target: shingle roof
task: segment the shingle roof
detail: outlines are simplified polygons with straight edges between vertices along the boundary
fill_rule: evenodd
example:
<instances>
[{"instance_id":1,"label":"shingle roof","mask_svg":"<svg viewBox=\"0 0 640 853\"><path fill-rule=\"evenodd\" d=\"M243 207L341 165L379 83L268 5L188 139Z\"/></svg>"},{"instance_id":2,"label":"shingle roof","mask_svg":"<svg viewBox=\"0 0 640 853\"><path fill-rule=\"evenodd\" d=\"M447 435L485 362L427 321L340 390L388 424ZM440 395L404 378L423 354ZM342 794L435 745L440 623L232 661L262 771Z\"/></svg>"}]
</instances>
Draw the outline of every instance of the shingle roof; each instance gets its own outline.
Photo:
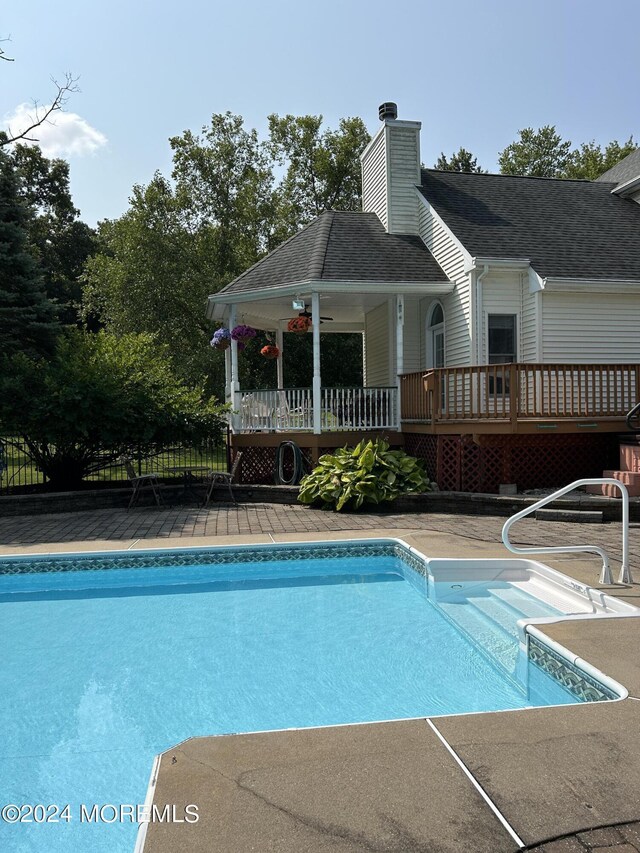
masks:
<instances>
[{"instance_id":1,"label":"shingle roof","mask_svg":"<svg viewBox=\"0 0 640 853\"><path fill-rule=\"evenodd\" d=\"M419 237L407 235L392 235L387 233L376 215L372 213L327 211L225 287L220 293L251 291L285 284L309 281L445 282L448 278Z\"/></svg>"},{"instance_id":2,"label":"shingle roof","mask_svg":"<svg viewBox=\"0 0 640 853\"><path fill-rule=\"evenodd\" d=\"M611 195L612 183L447 172L425 169L422 173L421 192L473 257L529 258L534 269L543 277L595 279L640 279L640 204Z\"/></svg>"},{"instance_id":3,"label":"shingle roof","mask_svg":"<svg viewBox=\"0 0 640 853\"><path fill-rule=\"evenodd\" d=\"M621 184L640 176L640 147L636 149L603 174L599 176L596 180L602 182L608 182L617 184Z\"/></svg>"}]
</instances>

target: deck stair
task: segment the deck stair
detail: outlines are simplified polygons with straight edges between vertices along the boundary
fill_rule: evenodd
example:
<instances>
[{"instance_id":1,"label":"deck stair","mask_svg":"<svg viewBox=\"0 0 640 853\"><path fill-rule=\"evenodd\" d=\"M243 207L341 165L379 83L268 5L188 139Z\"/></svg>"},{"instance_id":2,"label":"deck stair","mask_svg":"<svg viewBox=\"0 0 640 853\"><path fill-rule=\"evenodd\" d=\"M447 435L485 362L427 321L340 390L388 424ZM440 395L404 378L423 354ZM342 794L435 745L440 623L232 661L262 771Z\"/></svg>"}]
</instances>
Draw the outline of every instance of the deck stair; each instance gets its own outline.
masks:
<instances>
[{"instance_id":1,"label":"deck stair","mask_svg":"<svg viewBox=\"0 0 640 853\"><path fill-rule=\"evenodd\" d=\"M626 435L620 438L619 449L619 470L607 470L603 472L603 477L607 477L617 479L626 486L630 497L640 497L640 435ZM619 497L615 486L608 484L587 485L587 493L602 495L612 497Z\"/></svg>"}]
</instances>

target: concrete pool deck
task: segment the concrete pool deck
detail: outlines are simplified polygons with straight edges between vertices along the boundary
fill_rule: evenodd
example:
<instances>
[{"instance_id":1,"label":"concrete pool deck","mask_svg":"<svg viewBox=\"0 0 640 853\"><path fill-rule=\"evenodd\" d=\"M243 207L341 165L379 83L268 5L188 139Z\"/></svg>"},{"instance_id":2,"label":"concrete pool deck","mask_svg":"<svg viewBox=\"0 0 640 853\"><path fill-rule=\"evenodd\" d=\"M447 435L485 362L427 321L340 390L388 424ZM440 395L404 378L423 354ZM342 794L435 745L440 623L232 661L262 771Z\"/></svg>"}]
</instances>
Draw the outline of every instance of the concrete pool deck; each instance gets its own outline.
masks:
<instances>
[{"instance_id":1,"label":"concrete pool deck","mask_svg":"<svg viewBox=\"0 0 640 853\"><path fill-rule=\"evenodd\" d=\"M617 702L304 730L192 739L163 753L155 788L154 803L199 804L198 824L151 824L143 851L154 853L353 851L506 853L520 848L473 784L474 779L528 849L549 853L574 853L615 848L618 853L640 849L640 619L583 622L566 620L548 627L546 633L626 686L630 698ZM508 557L499 537L504 518L417 513L338 516L297 507L260 505L245 507L217 506L208 510L116 510L0 519L0 554L96 550L395 536L432 556ZM615 577L620 549L620 526L614 523L594 526L525 520L514 528L513 541L525 544L596 543L611 550ZM539 558L578 580L597 586L599 559L588 557ZM640 524L631 525L631 570L640 581ZM640 584L608 587L607 591L640 606Z\"/></svg>"}]
</instances>

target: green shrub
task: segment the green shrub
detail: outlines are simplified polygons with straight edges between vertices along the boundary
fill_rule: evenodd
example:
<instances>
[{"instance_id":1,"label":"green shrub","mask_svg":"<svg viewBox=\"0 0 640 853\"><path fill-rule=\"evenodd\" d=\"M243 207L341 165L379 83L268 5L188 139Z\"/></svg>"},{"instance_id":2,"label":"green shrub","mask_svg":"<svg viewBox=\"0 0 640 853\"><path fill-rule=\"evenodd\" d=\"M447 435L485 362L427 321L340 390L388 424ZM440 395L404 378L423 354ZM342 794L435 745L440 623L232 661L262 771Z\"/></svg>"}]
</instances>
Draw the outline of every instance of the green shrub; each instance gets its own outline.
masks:
<instances>
[{"instance_id":1,"label":"green shrub","mask_svg":"<svg viewBox=\"0 0 640 853\"><path fill-rule=\"evenodd\" d=\"M53 491L80 488L83 479L115 462L121 454L151 456L175 445L199 446L212 441L220 441L227 407L186 384L176 376L166 349L149 334L110 335L104 332L91 334L71 329L59 337L55 354L49 361L28 357L23 352L10 356L0 355L0 429L3 433L20 439L29 457L49 480Z\"/></svg>"},{"instance_id":2,"label":"green shrub","mask_svg":"<svg viewBox=\"0 0 640 853\"><path fill-rule=\"evenodd\" d=\"M320 457L317 467L301 481L298 500L305 504L321 503L324 509L358 509L365 503L379 504L385 501L391 501L404 494L428 491L434 488L425 474L422 461L410 456L401 450L390 450L387 442L379 439L360 442L355 448L342 448Z\"/></svg>"}]
</instances>

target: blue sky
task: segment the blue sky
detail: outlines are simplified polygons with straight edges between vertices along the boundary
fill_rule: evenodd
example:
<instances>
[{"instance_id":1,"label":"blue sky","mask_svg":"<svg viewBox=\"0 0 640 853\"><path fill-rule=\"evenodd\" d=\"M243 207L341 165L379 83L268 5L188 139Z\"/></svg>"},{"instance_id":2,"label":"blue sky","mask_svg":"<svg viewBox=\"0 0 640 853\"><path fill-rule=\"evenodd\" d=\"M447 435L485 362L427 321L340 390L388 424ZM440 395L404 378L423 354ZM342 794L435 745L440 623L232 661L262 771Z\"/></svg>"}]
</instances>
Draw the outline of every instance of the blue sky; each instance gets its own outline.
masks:
<instances>
[{"instance_id":1,"label":"blue sky","mask_svg":"<svg viewBox=\"0 0 640 853\"><path fill-rule=\"evenodd\" d=\"M51 92L50 76L61 78L68 69L80 77L81 93L73 95L55 129L44 130L40 138L46 150L70 160L74 201L89 224L124 213L133 183L146 183L157 168L169 174L171 161L167 137L205 125L213 112L232 111L264 135L268 113L322 114L330 127L344 116L360 115L373 133L377 127L377 104L390 99L398 102L399 118L422 120L422 159L430 167L442 151L448 154L462 146L472 151L485 169L497 170L497 153L517 137L519 128L555 124L562 137L573 142L640 139L638 33L640 29L640 3L636 0L462 0L452 3L411 0L324 0L320 3L287 0L218 2L147 0L32 0L8 5L0 21L0 35L12 37L3 47L13 63L0 63L0 118L19 114L20 105L36 99L45 104Z\"/></svg>"}]
</instances>

